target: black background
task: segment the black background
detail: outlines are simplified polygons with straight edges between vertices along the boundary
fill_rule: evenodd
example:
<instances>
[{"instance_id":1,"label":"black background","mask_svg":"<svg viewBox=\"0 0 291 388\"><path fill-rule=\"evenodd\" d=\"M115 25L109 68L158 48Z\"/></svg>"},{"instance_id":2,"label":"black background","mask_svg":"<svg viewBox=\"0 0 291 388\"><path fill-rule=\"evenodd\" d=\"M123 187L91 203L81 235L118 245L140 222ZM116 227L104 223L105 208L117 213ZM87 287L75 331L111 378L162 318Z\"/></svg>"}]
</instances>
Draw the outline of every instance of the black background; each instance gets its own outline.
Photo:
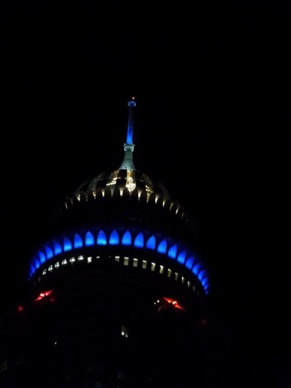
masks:
<instances>
[{"instance_id":1,"label":"black background","mask_svg":"<svg viewBox=\"0 0 291 388\"><path fill-rule=\"evenodd\" d=\"M288 194L290 175L290 7L282 1L207 1L203 2L175 1L165 3L122 1L97 2L77 1L26 1L2 2L0 8L1 38L1 131L2 135L1 170L1 309L20 301L25 282L27 261L53 207L85 180L103 171L118 168L122 160L128 115L127 102L134 95L137 103L134 121L134 161L136 168L163 182L194 215L198 225L199 248L204 259L210 263L214 275L211 292L213 310L233 335L241 379L275 387L290 387L289 350L290 346L289 281L290 242L289 237Z\"/></svg>"}]
</instances>

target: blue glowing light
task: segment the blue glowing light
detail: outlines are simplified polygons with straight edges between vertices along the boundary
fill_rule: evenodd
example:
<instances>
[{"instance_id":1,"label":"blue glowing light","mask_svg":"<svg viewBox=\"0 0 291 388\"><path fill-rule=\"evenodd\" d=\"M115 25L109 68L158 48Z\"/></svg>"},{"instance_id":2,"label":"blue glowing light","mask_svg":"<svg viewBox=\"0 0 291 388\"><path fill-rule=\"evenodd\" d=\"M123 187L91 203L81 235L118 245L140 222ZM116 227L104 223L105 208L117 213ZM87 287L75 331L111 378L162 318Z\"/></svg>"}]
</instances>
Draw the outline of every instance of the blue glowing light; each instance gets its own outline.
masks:
<instances>
[{"instance_id":1,"label":"blue glowing light","mask_svg":"<svg viewBox=\"0 0 291 388\"><path fill-rule=\"evenodd\" d=\"M165 239L164 240L160 242L158 246L157 251L162 254L165 254L167 250L167 243Z\"/></svg>"},{"instance_id":2,"label":"blue glowing light","mask_svg":"<svg viewBox=\"0 0 291 388\"><path fill-rule=\"evenodd\" d=\"M78 249L79 248L83 247L83 241L80 235L79 234L75 234L74 239L74 248Z\"/></svg>"},{"instance_id":3,"label":"blue glowing light","mask_svg":"<svg viewBox=\"0 0 291 388\"><path fill-rule=\"evenodd\" d=\"M196 264L192 269L192 271L197 277L199 272L200 267L200 263Z\"/></svg>"},{"instance_id":4,"label":"blue glowing light","mask_svg":"<svg viewBox=\"0 0 291 388\"><path fill-rule=\"evenodd\" d=\"M109 239L109 244L112 245L118 245L119 243L119 235L115 229L113 232L112 230L112 232Z\"/></svg>"},{"instance_id":5,"label":"blue glowing light","mask_svg":"<svg viewBox=\"0 0 291 388\"><path fill-rule=\"evenodd\" d=\"M150 249L155 250L156 246L156 240L154 235L152 236L151 236L148 240L146 244L146 248Z\"/></svg>"},{"instance_id":6,"label":"blue glowing light","mask_svg":"<svg viewBox=\"0 0 291 388\"><path fill-rule=\"evenodd\" d=\"M62 248L60 244L56 241L54 241L54 251L55 255L57 255L61 253L62 253Z\"/></svg>"},{"instance_id":7,"label":"blue glowing light","mask_svg":"<svg viewBox=\"0 0 291 388\"><path fill-rule=\"evenodd\" d=\"M64 237L64 241L63 244L64 248L64 252L66 252L72 250L72 244L70 240L66 237Z\"/></svg>"},{"instance_id":8,"label":"blue glowing light","mask_svg":"<svg viewBox=\"0 0 291 388\"><path fill-rule=\"evenodd\" d=\"M35 259L34 264L35 264L35 268L38 269L40 267L40 263L39 260Z\"/></svg>"},{"instance_id":9,"label":"blue glowing light","mask_svg":"<svg viewBox=\"0 0 291 388\"><path fill-rule=\"evenodd\" d=\"M39 255L40 263L42 264L46 261L46 257L42 251L39 251Z\"/></svg>"},{"instance_id":10,"label":"blue glowing light","mask_svg":"<svg viewBox=\"0 0 291 388\"><path fill-rule=\"evenodd\" d=\"M132 240L131 233L128 231L126 231L123 236L122 239L122 245L130 245L132 244Z\"/></svg>"},{"instance_id":11,"label":"blue glowing light","mask_svg":"<svg viewBox=\"0 0 291 388\"><path fill-rule=\"evenodd\" d=\"M127 138L126 143L129 144L133 144L133 109L136 105L136 103L133 98L132 100L128 102L129 112L128 122L127 133Z\"/></svg>"},{"instance_id":12,"label":"blue glowing light","mask_svg":"<svg viewBox=\"0 0 291 388\"><path fill-rule=\"evenodd\" d=\"M177 258L177 261L182 264L186 263L185 262L186 255L186 251L181 251L183 252L180 252Z\"/></svg>"},{"instance_id":13,"label":"blue glowing light","mask_svg":"<svg viewBox=\"0 0 291 388\"><path fill-rule=\"evenodd\" d=\"M102 230L100 231L99 232L97 238L97 244L100 245L106 245L107 243L107 239L105 234Z\"/></svg>"},{"instance_id":14,"label":"blue glowing light","mask_svg":"<svg viewBox=\"0 0 291 388\"><path fill-rule=\"evenodd\" d=\"M204 288L206 288L208 285L208 279L206 276L201 282Z\"/></svg>"},{"instance_id":15,"label":"blue glowing light","mask_svg":"<svg viewBox=\"0 0 291 388\"><path fill-rule=\"evenodd\" d=\"M134 239L130 230L120 232L115 229L109 233L109 239L103 230L96 232L87 231L87 232L83 238L79 233L75 233L71 239L66 236L63 237L63 247L54 239L51 243L47 243L37 254L33 259L29 269L29 276L32 277L35 272L40 266L53 257L63 252L67 252L73 249L77 249L84 246L104 245L116 245L120 244L126 246L130 246L132 245L137 248L146 248L152 250L156 250L159 254L163 254L183 265L193 273L198 279L202 285L206 293L208 293L209 287L209 283L207 274L200 261L192 255L188 256L187 250L178 243L173 244L167 252L169 242L168 242L167 238L158 237L153 234L148 238L145 245L145 238L143 232L138 233ZM96 241L94 235L97 235ZM119 238L121 234L123 238ZM159 242L157 245L157 238Z\"/></svg>"},{"instance_id":16,"label":"blue glowing light","mask_svg":"<svg viewBox=\"0 0 291 388\"><path fill-rule=\"evenodd\" d=\"M142 233L139 233L136 237L134 241L134 246L138 248L143 248L144 246L144 237Z\"/></svg>"},{"instance_id":17,"label":"blue glowing light","mask_svg":"<svg viewBox=\"0 0 291 388\"><path fill-rule=\"evenodd\" d=\"M94 237L92 233L88 231L86 234L85 239L85 245L88 246L93 246L95 242L94 241Z\"/></svg>"},{"instance_id":18,"label":"blue glowing light","mask_svg":"<svg viewBox=\"0 0 291 388\"><path fill-rule=\"evenodd\" d=\"M29 268L29 276L32 277L36 269L32 264L31 264Z\"/></svg>"},{"instance_id":19,"label":"blue glowing light","mask_svg":"<svg viewBox=\"0 0 291 388\"><path fill-rule=\"evenodd\" d=\"M54 255L52 250L49 246L45 246L46 257L47 259L51 259L53 256Z\"/></svg>"},{"instance_id":20,"label":"blue glowing light","mask_svg":"<svg viewBox=\"0 0 291 388\"><path fill-rule=\"evenodd\" d=\"M177 254L177 250L178 248L176 243L175 245L174 245L170 248L168 252L168 256L173 259L175 259Z\"/></svg>"},{"instance_id":21,"label":"blue glowing light","mask_svg":"<svg viewBox=\"0 0 291 388\"><path fill-rule=\"evenodd\" d=\"M199 272L198 274L198 278L202 283L202 281L206 275L206 271L204 270L203 270Z\"/></svg>"},{"instance_id":22,"label":"blue glowing light","mask_svg":"<svg viewBox=\"0 0 291 388\"><path fill-rule=\"evenodd\" d=\"M187 259L186 264L186 266L188 269L192 269L192 267L194 263L194 258L192 255L191 257Z\"/></svg>"}]
</instances>

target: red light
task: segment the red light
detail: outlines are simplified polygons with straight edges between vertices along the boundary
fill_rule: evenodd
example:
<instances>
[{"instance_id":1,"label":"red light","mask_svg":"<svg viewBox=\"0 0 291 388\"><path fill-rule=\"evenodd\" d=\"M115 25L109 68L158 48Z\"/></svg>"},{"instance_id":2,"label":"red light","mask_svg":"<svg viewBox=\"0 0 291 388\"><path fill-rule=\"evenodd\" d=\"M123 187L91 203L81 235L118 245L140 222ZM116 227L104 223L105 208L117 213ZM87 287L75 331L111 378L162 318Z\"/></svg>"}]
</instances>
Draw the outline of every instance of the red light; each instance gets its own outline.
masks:
<instances>
[{"instance_id":1,"label":"red light","mask_svg":"<svg viewBox=\"0 0 291 388\"><path fill-rule=\"evenodd\" d=\"M159 306L158 308L158 312L160 312L164 310L173 310L177 309L179 310L186 311L178 302L178 301L171 298L166 297L162 297L161 300L157 301Z\"/></svg>"},{"instance_id":2,"label":"red light","mask_svg":"<svg viewBox=\"0 0 291 388\"><path fill-rule=\"evenodd\" d=\"M36 299L33 301L38 301L43 299L47 297L52 294L53 290L48 290L50 291L45 291L40 293ZM51 303L52 301L53 303L54 299L52 296L50 299Z\"/></svg>"},{"instance_id":3,"label":"red light","mask_svg":"<svg viewBox=\"0 0 291 388\"><path fill-rule=\"evenodd\" d=\"M175 308L177 308L185 311L185 309L179 304L177 300L174 300L170 298L163 297L163 298L167 303L171 305Z\"/></svg>"}]
</instances>

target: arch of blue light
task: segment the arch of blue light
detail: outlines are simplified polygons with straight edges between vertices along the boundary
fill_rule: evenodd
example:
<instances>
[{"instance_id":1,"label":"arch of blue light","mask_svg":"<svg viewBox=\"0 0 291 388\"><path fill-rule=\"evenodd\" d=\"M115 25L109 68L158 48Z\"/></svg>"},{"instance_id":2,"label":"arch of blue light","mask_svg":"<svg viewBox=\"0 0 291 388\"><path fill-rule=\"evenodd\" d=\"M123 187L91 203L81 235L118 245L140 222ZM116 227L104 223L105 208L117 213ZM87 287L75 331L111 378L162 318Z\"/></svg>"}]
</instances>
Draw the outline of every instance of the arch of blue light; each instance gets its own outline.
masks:
<instances>
[{"instance_id":1,"label":"arch of blue light","mask_svg":"<svg viewBox=\"0 0 291 388\"><path fill-rule=\"evenodd\" d=\"M88 230L83 238L79 232L74 233L73 237L63 236L61 238L50 241L41 248L38 251L31 261L29 271L29 277L31 278L40 266L60 254L71 251L77 250L84 247L113 245L132 246L139 249L146 249L153 250L174 260L183 265L194 274L199 280L207 294L209 290L209 280L207 272L202 263L197 257L182 244L153 233L148 236L148 232L141 231L134 237L130 230L122 231L115 229L108 231L100 229L97 232Z\"/></svg>"}]
</instances>

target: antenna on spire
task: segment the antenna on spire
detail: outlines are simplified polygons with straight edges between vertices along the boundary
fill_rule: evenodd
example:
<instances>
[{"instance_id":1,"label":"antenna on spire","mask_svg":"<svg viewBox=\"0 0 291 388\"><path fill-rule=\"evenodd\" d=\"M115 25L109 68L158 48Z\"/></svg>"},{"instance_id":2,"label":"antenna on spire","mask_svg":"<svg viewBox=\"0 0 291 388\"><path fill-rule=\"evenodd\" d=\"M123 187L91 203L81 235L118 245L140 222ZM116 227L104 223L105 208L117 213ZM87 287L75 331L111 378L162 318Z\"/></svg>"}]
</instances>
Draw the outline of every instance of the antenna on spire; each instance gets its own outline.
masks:
<instances>
[{"instance_id":1,"label":"antenna on spire","mask_svg":"<svg viewBox=\"0 0 291 388\"><path fill-rule=\"evenodd\" d=\"M126 143L129 144L134 144L132 143L133 137L133 110L135 107L136 106L135 97L132 97L132 100L128 102L129 112L128 120L127 135Z\"/></svg>"},{"instance_id":2,"label":"antenna on spire","mask_svg":"<svg viewBox=\"0 0 291 388\"><path fill-rule=\"evenodd\" d=\"M128 102L129 112L128 119L127 132L126 143L124 143L124 152L125 150L123 162L120 167L120 169L133 170L135 170L135 167L133 163L133 156L132 154L134 150L133 137L133 111L136 105L135 98L136 97L132 97L132 99Z\"/></svg>"}]
</instances>

